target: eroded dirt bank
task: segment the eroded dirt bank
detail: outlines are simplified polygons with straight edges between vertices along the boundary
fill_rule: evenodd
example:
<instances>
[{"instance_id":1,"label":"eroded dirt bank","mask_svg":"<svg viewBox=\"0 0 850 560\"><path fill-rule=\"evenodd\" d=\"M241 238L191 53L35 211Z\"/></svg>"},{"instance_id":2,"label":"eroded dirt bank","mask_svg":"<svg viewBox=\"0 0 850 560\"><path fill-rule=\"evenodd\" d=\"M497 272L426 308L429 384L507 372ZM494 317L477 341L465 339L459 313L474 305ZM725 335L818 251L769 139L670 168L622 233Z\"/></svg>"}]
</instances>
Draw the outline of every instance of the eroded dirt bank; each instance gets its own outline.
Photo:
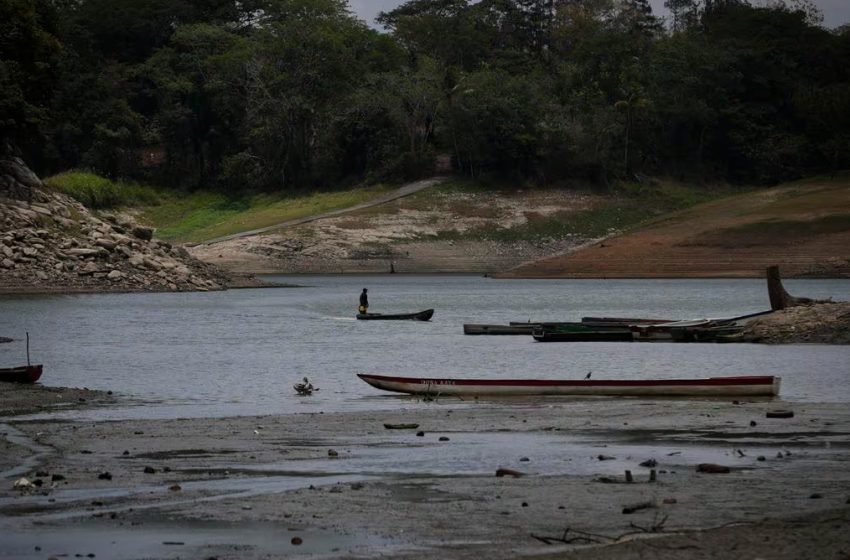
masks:
<instances>
[{"instance_id":1,"label":"eroded dirt bank","mask_svg":"<svg viewBox=\"0 0 850 560\"><path fill-rule=\"evenodd\" d=\"M721 199L678 212L626 234L618 235L578 250L533 260L498 275L507 278L733 278L760 277L767 266L780 265L784 277L850 277L850 230L846 217L850 207L850 184L845 179L833 181L805 181Z\"/></svg>"},{"instance_id":2,"label":"eroded dirt bank","mask_svg":"<svg viewBox=\"0 0 850 560\"><path fill-rule=\"evenodd\" d=\"M117 558L128 533L135 534L134 553L150 558L262 558L379 556L458 559L535 557L556 558L836 558L850 547L846 526L850 516L850 473L846 468L850 443L850 417L844 404L794 404L777 401L598 399L556 399L529 401L432 402L406 401L405 411L305 414L249 418L99 422L11 421L34 442L54 450L26 475L46 481L39 489L15 490L7 478L0 489L0 519L4 532L52 554L84 554L111 550ZM89 544L53 544L48 535L63 535L70 530L91 532ZM723 475L697 472L703 462L730 468ZM794 418L766 418L767 410L793 409ZM417 429L386 430L384 423L416 423ZM625 469L633 472L634 483L624 482ZM649 482L650 469L656 470L657 482Z\"/></svg>"}]
</instances>

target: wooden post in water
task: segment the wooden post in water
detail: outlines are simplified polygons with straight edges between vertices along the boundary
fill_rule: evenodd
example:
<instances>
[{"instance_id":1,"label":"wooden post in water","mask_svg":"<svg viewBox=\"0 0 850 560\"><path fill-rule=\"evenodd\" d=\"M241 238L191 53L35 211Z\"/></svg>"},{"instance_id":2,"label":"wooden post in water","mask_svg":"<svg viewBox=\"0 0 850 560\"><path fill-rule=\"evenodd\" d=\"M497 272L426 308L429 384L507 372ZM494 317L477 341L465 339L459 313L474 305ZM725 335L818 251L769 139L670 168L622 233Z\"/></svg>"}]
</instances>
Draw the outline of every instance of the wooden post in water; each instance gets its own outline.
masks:
<instances>
[{"instance_id":1,"label":"wooden post in water","mask_svg":"<svg viewBox=\"0 0 850 560\"><path fill-rule=\"evenodd\" d=\"M31 365L30 361L29 342L29 335L27 331L26 333L26 345L27 361L27 365L29 366Z\"/></svg>"}]
</instances>

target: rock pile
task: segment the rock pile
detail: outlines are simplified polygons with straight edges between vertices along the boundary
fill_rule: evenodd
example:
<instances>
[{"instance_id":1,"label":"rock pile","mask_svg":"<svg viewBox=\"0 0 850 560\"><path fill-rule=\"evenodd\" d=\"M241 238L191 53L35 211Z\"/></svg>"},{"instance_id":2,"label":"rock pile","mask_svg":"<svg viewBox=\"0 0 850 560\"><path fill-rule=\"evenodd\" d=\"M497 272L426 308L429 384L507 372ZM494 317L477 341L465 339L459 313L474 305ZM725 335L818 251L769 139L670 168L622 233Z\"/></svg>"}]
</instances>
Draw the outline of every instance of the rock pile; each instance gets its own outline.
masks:
<instances>
[{"instance_id":1,"label":"rock pile","mask_svg":"<svg viewBox=\"0 0 850 560\"><path fill-rule=\"evenodd\" d=\"M183 248L153 239L153 230L135 223L129 216L108 214L98 217L78 202L65 195L48 191L37 177L19 158L4 156L0 158L0 291L14 292L69 291L185 291L225 289L233 284L233 277L190 256Z\"/></svg>"},{"instance_id":2,"label":"rock pile","mask_svg":"<svg viewBox=\"0 0 850 560\"><path fill-rule=\"evenodd\" d=\"M751 342L779 344L807 343L830 344L850 344L850 302L835 302L796 306L778 311L757 320L747 326L744 332L744 339Z\"/></svg>"}]
</instances>

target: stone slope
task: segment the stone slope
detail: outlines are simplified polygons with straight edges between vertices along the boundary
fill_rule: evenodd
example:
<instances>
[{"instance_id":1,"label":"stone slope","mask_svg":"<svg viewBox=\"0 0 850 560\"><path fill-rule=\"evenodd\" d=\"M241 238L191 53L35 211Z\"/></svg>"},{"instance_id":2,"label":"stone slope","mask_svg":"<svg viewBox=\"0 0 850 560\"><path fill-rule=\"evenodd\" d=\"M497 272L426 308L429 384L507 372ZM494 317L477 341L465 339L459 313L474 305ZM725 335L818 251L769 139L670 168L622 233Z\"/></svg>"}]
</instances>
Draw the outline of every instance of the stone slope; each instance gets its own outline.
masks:
<instances>
[{"instance_id":1,"label":"stone slope","mask_svg":"<svg viewBox=\"0 0 850 560\"><path fill-rule=\"evenodd\" d=\"M14 293L35 292L170 291L218 290L239 284L240 279L192 257L181 247L153 239L153 230L137 224L128 216L108 214L98 217L78 202L67 196L47 190L39 179L19 158L4 155L0 160L0 292Z\"/></svg>"}]
</instances>

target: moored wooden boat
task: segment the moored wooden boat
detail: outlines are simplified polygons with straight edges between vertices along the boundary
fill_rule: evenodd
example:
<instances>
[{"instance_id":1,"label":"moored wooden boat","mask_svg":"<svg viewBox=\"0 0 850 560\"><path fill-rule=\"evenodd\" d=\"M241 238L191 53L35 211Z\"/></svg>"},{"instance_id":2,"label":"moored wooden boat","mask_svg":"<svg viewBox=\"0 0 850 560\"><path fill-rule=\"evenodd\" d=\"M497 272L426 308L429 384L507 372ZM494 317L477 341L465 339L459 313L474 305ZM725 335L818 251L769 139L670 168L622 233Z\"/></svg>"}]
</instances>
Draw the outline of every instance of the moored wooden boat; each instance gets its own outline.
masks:
<instances>
[{"instance_id":1,"label":"moored wooden boat","mask_svg":"<svg viewBox=\"0 0 850 560\"><path fill-rule=\"evenodd\" d=\"M689 328L702 327L706 327L711 324L711 320L707 319L698 319L656 324L642 325L634 325L630 327L635 341L673 341L673 331Z\"/></svg>"},{"instance_id":2,"label":"moored wooden boat","mask_svg":"<svg viewBox=\"0 0 850 560\"><path fill-rule=\"evenodd\" d=\"M481 324L463 324L464 334L469 335L531 335L534 329L537 325L533 324L509 325Z\"/></svg>"},{"instance_id":3,"label":"moored wooden boat","mask_svg":"<svg viewBox=\"0 0 850 560\"><path fill-rule=\"evenodd\" d=\"M469 379L401 377L367 374L357 374L363 381L381 390L410 394L432 395L488 396L586 395L605 396L774 396L779 394L781 378L773 376L743 376L694 379L577 380L507 379Z\"/></svg>"},{"instance_id":4,"label":"moored wooden boat","mask_svg":"<svg viewBox=\"0 0 850 560\"><path fill-rule=\"evenodd\" d=\"M554 331L541 329L533 331L533 338L539 342L630 342L634 339L631 330L578 330Z\"/></svg>"},{"instance_id":5,"label":"moored wooden boat","mask_svg":"<svg viewBox=\"0 0 850 560\"><path fill-rule=\"evenodd\" d=\"M581 322L584 323L605 323L623 325L646 324L655 324L672 322L675 320L665 319L639 318L602 317L582 317Z\"/></svg>"},{"instance_id":6,"label":"moored wooden boat","mask_svg":"<svg viewBox=\"0 0 850 560\"><path fill-rule=\"evenodd\" d=\"M740 334L744 328L734 325L728 326L718 326L696 327L673 329L671 331L672 340L676 342L715 342L722 337L728 337Z\"/></svg>"},{"instance_id":7,"label":"moored wooden boat","mask_svg":"<svg viewBox=\"0 0 850 560\"><path fill-rule=\"evenodd\" d=\"M359 313L355 316L359 320L408 320L429 321L432 317L434 313L434 308L414 313L400 314L392 314L370 313L363 314Z\"/></svg>"},{"instance_id":8,"label":"moored wooden boat","mask_svg":"<svg viewBox=\"0 0 850 560\"><path fill-rule=\"evenodd\" d=\"M5 382L26 383L31 384L37 382L42 375L43 365L39 364L31 365L29 346L29 334L27 331L26 336L26 347L27 365L7 368L0 368L0 382Z\"/></svg>"},{"instance_id":9,"label":"moored wooden boat","mask_svg":"<svg viewBox=\"0 0 850 560\"><path fill-rule=\"evenodd\" d=\"M0 382L7 382L26 383L31 384L36 382L42 374L43 366L40 364L7 368L0 368Z\"/></svg>"}]
</instances>

